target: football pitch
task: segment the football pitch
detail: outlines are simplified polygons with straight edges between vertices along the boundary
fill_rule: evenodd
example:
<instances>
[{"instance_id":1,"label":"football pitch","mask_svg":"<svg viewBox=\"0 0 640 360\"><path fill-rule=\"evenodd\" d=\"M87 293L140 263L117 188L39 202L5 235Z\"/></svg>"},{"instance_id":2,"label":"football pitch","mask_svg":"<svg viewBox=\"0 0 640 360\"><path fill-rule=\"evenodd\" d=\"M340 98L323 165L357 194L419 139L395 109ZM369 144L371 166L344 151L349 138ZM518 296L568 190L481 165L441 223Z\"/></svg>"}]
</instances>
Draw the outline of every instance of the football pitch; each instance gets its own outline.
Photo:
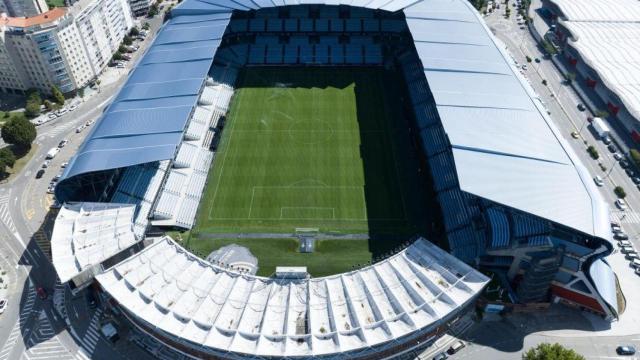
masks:
<instances>
[{"instance_id":1,"label":"football pitch","mask_svg":"<svg viewBox=\"0 0 640 360\"><path fill-rule=\"evenodd\" d=\"M413 157L406 124L402 121L396 82L384 70L371 68L302 68L248 67L241 72L236 91L198 213L196 233L220 234L241 233L293 233L299 228L314 228L327 233L376 233L415 234L422 229L423 203L415 191L418 185L416 161Z\"/></svg>"}]
</instances>

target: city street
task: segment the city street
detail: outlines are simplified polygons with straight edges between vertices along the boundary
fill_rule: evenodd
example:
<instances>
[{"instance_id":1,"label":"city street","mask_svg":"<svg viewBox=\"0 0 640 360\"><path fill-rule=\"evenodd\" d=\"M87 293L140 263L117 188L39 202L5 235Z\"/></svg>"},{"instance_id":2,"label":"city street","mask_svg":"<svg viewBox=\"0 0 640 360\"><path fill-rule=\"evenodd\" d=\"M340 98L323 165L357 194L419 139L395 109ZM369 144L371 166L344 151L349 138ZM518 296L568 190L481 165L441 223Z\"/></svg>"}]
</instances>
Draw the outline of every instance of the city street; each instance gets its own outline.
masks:
<instances>
[{"instance_id":1,"label":"city street","mask_svg":"<svg viewBox=\"0 0 640 360\"><path fill-rule=\"evenodd\" d=\"M11 279L7 289L8 307L0 317L0 359L103 359L128 358L123 349L133 357L141 359L146 358L145 353L124 341L117 348L99 334L101 312L88 309L84 291L73 299L70 290L56 282L56 273L50 261L50 238L56 211L51 209L54 199L52 194L47 194L47 188L51 180L63 171L62 164L70 160L94 125L88 126L78 133L75 129L88 122L95 122L119 90L131 68L153 40L154 35L162 24L162 14L152 19L143 19L151 24L150 34L124 69L107 68L100 77L101 83L96 91L87 91L85 98L73 100L78 103L78 108L37 127L36 153L22 171L9 181L0 185L0 265L7 273L4 278ZM47 152L52 148L56 148L63 139L69 141L48 165L43 176L39 179L35 178L36 173L41 169ZM62 307L56 307L53 302L54 297L62 298ZM46 299L41 299L37 289L42 287L47 294Z\"/></svg>"}]
</instances>

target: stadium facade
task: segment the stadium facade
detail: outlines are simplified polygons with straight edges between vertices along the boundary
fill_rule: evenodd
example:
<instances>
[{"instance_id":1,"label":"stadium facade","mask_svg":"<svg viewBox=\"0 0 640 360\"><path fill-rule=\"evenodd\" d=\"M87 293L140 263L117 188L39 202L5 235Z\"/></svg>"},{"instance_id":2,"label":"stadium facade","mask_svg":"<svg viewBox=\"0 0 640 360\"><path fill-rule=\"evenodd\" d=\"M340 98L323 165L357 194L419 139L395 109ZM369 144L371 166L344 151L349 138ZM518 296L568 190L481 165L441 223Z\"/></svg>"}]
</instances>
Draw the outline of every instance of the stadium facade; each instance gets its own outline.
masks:
<instances>
[{"instance_id":1,"label":"stadium facade","mask_svg":"<svg viewBox=\"0 0 640 360\"><path fill-rule=\"evenodd\" d=\"M569 71L576 73L576 80L594 91L604 104L602 109L620 121L624 128L636 142L640 142L640 75L637 64L640 59L640 51L637 45L640 34L640 5L637 1L627 0L613 2L602 0L579 1L571 0L545 0L542 5L551 15L551 20L556 26L554 33L558 43L569 65Z\"/></svg>"},{"instance_id":2,"label":"stadium facade","mask_svg":"<svg viewBox=\"0 0 640 360\"><path fill-rule=\"evenodd\" d=\"M360 0L322 4L303 0L186 0L178 6L67 167L56 189L56 197L65 204L52 238L53 262L62 280L78 285L94 277L134 324L182 352L200 357L352 357L383 358L429 342L468 309L489 279L466 264L505 274L513 300L523 303L558 300L588 309L613 320L618 317L616 278L606 260L612 249L608 210L587 172L547 115L546 110L473 8L465 0ZM388 259L357 271L311 280L262 278L197 258L168 238L144 239L149 226L191 229L215 152L211 145L219 135L240 68L253 65L327 66L382 66L400 69L406 83L408 111L415 120L417 140L436 192L452 257L422 238Z\"/></svg>"}]
</instances>

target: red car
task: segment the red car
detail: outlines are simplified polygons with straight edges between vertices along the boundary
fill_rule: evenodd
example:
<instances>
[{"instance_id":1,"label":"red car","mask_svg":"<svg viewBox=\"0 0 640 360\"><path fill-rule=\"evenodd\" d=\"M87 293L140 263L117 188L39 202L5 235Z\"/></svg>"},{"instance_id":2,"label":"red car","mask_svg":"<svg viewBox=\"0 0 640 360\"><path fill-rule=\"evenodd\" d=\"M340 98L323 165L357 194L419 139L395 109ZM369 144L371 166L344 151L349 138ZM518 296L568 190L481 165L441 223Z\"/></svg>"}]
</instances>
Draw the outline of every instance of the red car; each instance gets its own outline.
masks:
<instances>
[{"instance_id":1,"label":"red car","mask_svg":"<svg viewBox=\"0 0 640 360\"><path fill-rule=\"evenodd\" d=\"M43 300L47 299L47 293L45 289L41 287L38 287L36 291L37 291L38 296Z\"/></svg>"}]
</instances>

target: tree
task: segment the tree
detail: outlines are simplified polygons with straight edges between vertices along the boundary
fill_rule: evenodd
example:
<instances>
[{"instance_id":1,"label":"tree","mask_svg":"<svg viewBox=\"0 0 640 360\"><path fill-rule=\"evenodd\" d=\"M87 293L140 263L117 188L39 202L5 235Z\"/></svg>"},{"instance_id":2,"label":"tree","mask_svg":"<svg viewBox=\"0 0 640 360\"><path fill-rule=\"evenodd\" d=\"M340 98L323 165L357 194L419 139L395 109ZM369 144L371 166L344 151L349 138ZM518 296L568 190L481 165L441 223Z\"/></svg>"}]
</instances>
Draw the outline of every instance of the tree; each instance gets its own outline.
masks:
<instances>
[{"instance_id":1,"label":"tree","mask_svg":"<svg viewBox=\"0 0 640 360\"><path fill-rule=\"evenodd\" d=\"M548 83L546 79L543 79L542 82L543 85L546 86L547 86Z\"/></svg>"},{"instance_id":2,"label":"tree","mask_svg":"<svg viewBox=\"0 0 640 360\"><path fill-rule=\"evenodd\" d=\"M569 84L573 82L576 78L576 73L572 72L567 72L569 73L563 74L565 75L565 79Z\"/></svg>"},{"instance_id":3,"label":"tree","mask_svg":"<svg viewBox=\"0 0 640 360\"><path fill-rule=\"evenodd\" d=\"M148 17L152 18L158 14L159 12L158 6L156 4L152 4L149 9L148 13Z\"/></svg>"},{"instance_id":4,"label":"tree","mask_svg":"<svg viewBox=\"0 0 640 360\"><path fill-rule=\"evenodd\" d=\"M614 192L619 198L623 199L626 197L626 193L624 189L620 186L616 186L614 189Z\"/></svg>"},{"instance_id":5,"label":"tree","mask_svg":"<svg viewBox=\"0 0 640 360\"><path fill-rule=\"evenodd\" d=\"M147 32L150 28L150 24L147 22L145 22L142 27L143 30L147 30Z\"/></svg>"},{"instance_id":6,"label":"tree","mask_svg":"<svg viewBox=\"0 0 640 360\"><path fill-rule=\"evenodd\" d=\"M602 110L597 110L594 115L597 117L604 118L610 117L609 116L610 114L606 111Z\"/></svg>"},{"instance_id":7,"label":"tree","mask_svg":"<svg viewBox=\"0 0 640 360\"><path fill-rule=\"evenodd\" d=\"M126 35L125 35L122 41L122 44L127 45L127 46L132 45L133 41L133 40L130 36Z\"/></svg>"},{"instance_id":8,"label":"tree","mask_svg":"<svg viewBox=\"0 0 640 360\"><path fill-rule=\"evenodd\" d=\"M52 111L53 109L53 105L49 100L45 99L43 103L44 105L47 110L48 111Z\"/></svg>"},{"instance_id":9,"label":"tree","mask_svg":"<svg viewBox=\"0 0 640 360\"><path fill-rule=\"evenodd\" d=\"M35 139L37 134L35 125L33 124L24 117L14 117L3 126L1 132L1 137L6 143L14 145L19 148L27 149L30 148L31 144Z\"/></svg>"},{"instance_id":10,"label":"tree","mask_svg":"<svg viewBox=\"0 0 640 360\"><path fill-rule=\"evenodd\" d=\"M53 98L58 105L63 106L65 102L65 98L61 91L55 85L51 87L51 91Z\"/></svg>"},{"instance_id":11,"label":"tree","mask_svg":"<svg viewBox=\"0 0 640 360\"><path fill-rule=\"evenodd\" d=\"M6 166L12 167L15 163L16 161L16 157L9 147L5 147L1 149L0 150L0 163L5 165Z\"/></svg>"},{"instance_id":12,"label":"tree","mask_svg":"<svg viewBox=\"0 0 640 360\"><path fill-rule=\"evenodd\" d=\"M85 94L85 92L84 88L79 88L81 89L78 89L77 93L80 98L84 98Z\"/></svg>"},{"instance_id":13,"label":"tree","mask_svg":"<svg viewBox=\"0 0 640 360\"><path fill-rule=\"evenodd\" d=\"M139 35L139 29L135 26L131 28L129 34L130 36L135 37Z\"/></svg>"},{"instance_id":14,"label":"tree","mask_svg":"<svg viewBox=\"0 0 640 360\"><path fill-rule=\"evenodd\" d=\"M640 167L640 151L639 151L636 149L630 149L629 154L632 160L636 165L636 166Z\"/></svg>"},{"instance_id":15,"label":"tree","mask_svg":"<svg viewBox=\"0 0 640 360\"><path fill-rule=\"evenodd\" d=\"M566 348L557 343L553 344L545 343L541 343L537 347L529 349L522 357L523 360L585 360L584 356L581 355L571 349Z\"/></svg>"},{"instance_id":16,"label":"tree","mask_svg":"<svg viewBox=\"0 0 640 360\"><path fill-rule=\"evenodd\" d=\"M28 89L27 92L27 99L25 109L25 115L30 118L37 117L40 113L40 106L42 102L42 99L38 91L34 89Z\"/></svg>"}]
</instances>

